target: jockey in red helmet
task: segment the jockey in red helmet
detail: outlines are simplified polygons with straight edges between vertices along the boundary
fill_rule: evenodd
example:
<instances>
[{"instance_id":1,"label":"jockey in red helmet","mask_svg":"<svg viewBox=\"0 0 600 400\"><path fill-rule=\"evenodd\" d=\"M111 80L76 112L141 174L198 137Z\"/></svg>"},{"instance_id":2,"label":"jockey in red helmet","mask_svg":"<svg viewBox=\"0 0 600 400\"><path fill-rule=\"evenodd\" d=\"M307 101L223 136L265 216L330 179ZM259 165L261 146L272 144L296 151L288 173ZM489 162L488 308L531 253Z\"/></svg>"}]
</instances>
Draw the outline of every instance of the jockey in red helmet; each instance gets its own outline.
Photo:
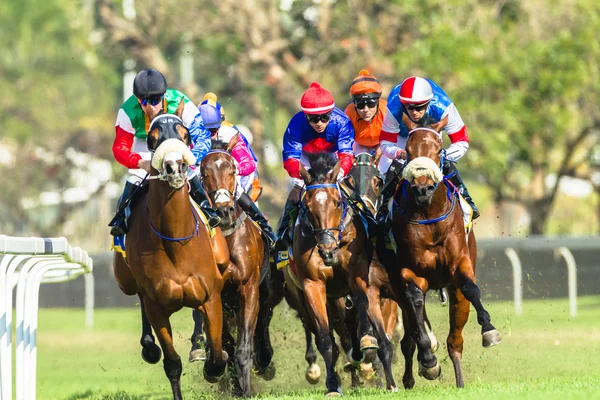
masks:
<instances>
[{"instance_id":1,"label":"jockey in red helmet","mask_svg":"<svg viewBox=\"0 0 600 400\"><path fill-rule=\"evenodd\" d=\"M406 79L400 84L393 88L388 98L388 112L384 119L381 135L381 148L384 155L395 161L386 175L385 189L383 195L384 205L389 200L393 193L406 156L405 147L409 131L401 120L404 113L414 122L432 124L448 117L448 122L445 128L451 143L445 152L445 160L442 170L444 175L451 175L450 180L460 191L473 210L473 219L478 218L480 214L454 164L464 155L469 147L469 140L465 125L453 102L440 87L431 80L415 76ZM381 214L377 218L385 218L386 207L380 207Z\"/></svg>"},{"instance_id":2,"label":"jockey in red helmet","mask_svg":"<svg viewBox=\"0 0 600 400\"><path fill-rule=\"evenodd\" d=\"M300 102L301 111L292 117L284 134L283 141L283 165L291 178L294 186L288 196L278 228L278 238L275 250L282 252L287 250L289 239L285 233L290 222L290 212L297 207L301 188L305 185L300 175L300 166L301 162L308 170L310 168L306 154L325 151L335 153L340 161L340 172L337 180L343 179L351 169L353 161L354 130L349 119L335 104L332 94L318 83L314 81L303 95Z\"/></svg>"}]
</instances>

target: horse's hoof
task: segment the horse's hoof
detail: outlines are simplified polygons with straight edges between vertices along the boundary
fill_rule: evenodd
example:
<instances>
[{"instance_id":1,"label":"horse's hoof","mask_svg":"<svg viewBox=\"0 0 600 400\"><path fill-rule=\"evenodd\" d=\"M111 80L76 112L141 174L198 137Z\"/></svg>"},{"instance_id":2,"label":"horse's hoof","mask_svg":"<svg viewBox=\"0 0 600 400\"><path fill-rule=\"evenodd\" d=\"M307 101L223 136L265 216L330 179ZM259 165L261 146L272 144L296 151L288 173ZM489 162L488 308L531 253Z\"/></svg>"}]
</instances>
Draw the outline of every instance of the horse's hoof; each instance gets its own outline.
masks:
<instances>
[{"instance_id":1,"label":"horse's hoof","mask_svg":"<svg viewBox=\"0 0 600 400\"><path fill-rule=\"evenodd\" d=\"M419 372L418 370L419 376L421 376L425 378L425 379L432 380L438 379L441 375L442 370L440 365L438 361L436 359L436 363L433 367L429 368L425 367L420 361L419 364Z\"/></svg>"},{"instance_id":2,"label":"horse's hoof","mask_svg":"<svg viewBox=\"0 0 600 400\"><path fill-rule=\"evenodd\" d=\"M501 343L502 339L502 335L501 334L498 330L495 329L482 333L482 344L484 348L487 348L492 347Z\"/></svg>"},{"instance_id":3,"label":"horse's hoof","mask_svg":"<svg viewBox=\"0 0 600 400\"><path fill-rule=\"evenodd\" d=\"M144 361L150 364L155 364L159 362L161 358L162 353L160 347L153 343L142 348L141 355Z\"/></svg>"},{"instance_id":4,"label":"horse's hoof","mask_svg":"<svg viewBox=\"0 0 600 400\"><path fill-rule=\"evenodd\" d=\"M305 377L308 382L308 383L313 384L313 385L318 383L321 375L321 371L319 366L315 363L310 365L307 369L305 373Z\"/></svg>"},{"instance_id":5,"label":"horse's hoof","mask_svg":"<svg viewBox=\"0 0 600 400\"><path fill-rule=\"evenodd\" d=\"M378 343L376 338L372 336L368 335L366 335L361 338L360 343L360 350L363 352L367 350L374 349L376 350L379 349Z\"/></svg>"},{"instance_id":6,"label":"horse's hoof","mask_svg":"<svg viewBox=\"0 0 600 400\"><path fill-rule=\"evenodd\" d=\"M342 392L341 387L338 387L336 391L327 392L326 397L342 397Z\"/></svg>"},{"instance_id":7,"label":"horse's hoof","mask_svg":"<svg viewBox=\"0 0 600 400\"><path fill-rule=\"evenodd\" d=\"M399 391L398 387L394 386L392 386L389 390L389 391L394 393L399 392Z\"/></svg>"},{"instance_id":8,"label":"horse's hoof","mask_svg":"<svg viewBox=\"0 0 600 400\"><path fill-rule=\"evenodd\" d=\"M275 377L276 369L275 365L272 361L267 367L259 369L257 372L258 375L262 377L265 381L269 381L273 379Z\"/></svg>"},{"instance_id":9,"label":"horse's hoof","mask_svg":"<svg viewBox=\"0 0 600 400\"><path fill-rule=\"evenodd\" d=\"M197 361L205 361L206 359L206 353L204 349L196 349L189 352L189 362L191 363Z\"/></svg>"},{"instance_id":10,"label":"horse's hoof","mask_svg":"<svg viewBox=\"0 0 600 400\"><path fill-rule=\"evenodd\" d=\"M350 362L346 362L343 367L343 371L347 373L350 373L355 370L356 367Z\"/></svg>"}]
</instances>

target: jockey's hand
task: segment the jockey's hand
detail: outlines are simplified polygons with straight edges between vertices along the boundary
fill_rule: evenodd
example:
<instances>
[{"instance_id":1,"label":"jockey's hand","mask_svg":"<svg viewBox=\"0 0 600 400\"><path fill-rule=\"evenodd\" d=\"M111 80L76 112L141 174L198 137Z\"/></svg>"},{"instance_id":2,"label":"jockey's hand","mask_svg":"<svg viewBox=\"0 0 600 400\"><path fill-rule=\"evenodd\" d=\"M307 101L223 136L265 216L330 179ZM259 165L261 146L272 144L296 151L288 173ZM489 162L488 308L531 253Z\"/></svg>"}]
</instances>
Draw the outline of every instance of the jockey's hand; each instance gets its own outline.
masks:
<instances>
[{"instance_id":1,"label":"jockey's hand","mask_svg":"<svg viewBox=\"0 0 600 400\"><path fill-rule=\"evenodd\" d=\"M407 155L406 151L402 149L398 149L396 152L395 157L395 159L400 160L398 159L406 160L406 155Z\"/></svg>"},{"instance_id":2,"label":"jockey's hand","mask_svg":"<svg viewBox=\"0 0 600 400\"><path fill-rule=\"evenodd\" d=\"M141 169L145 170L146 172L150 172L150 167L151 165L149 160L145 160L141 159L138 162L138 168Z\"/></svg>"}]
</instances>

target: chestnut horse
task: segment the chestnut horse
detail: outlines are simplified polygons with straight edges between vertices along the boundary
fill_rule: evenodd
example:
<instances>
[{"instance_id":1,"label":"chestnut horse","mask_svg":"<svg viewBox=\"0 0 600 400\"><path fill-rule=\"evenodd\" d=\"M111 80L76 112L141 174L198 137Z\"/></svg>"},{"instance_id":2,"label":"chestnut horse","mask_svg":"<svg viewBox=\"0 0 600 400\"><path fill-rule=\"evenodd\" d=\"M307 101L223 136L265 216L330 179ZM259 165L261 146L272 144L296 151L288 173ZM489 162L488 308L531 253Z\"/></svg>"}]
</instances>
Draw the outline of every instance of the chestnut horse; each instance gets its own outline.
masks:
<instances>
[{"instance_id":1,"label":"chestnut horse","mask_svg":"<svg viewBox=\"0 0 600 400\"><path fill-rule=\"evenodd\" d=\"M297 284L302 292L301 300L305 310L303 321L315 335L318 349L324 359L327 372L326 384L328 395L342 394L338 377L335 371L334 358L336 352L330 327L327 306L328 299L336 299L351 294L352 302L358 314L358 325L357 330L360 338L353 352L353 358L359 360L363 358L355 355L379 348L378 340L373 337L371 323L375 324L377 333L383 333L379 339L382 349L379 353L384 364L391 365L391 344L383 331L383 321L376 319L379 304L370 304L367 293L370 258L365 229L359 217L349 207L336 180L341 166L334 155L327 153L315 153L308 156L311 167L308 172L301 164L300 172L306 186L304 195L300 202L300 211L293 234L292 254L296 272L286 273L286 284L291 288ZM390 389L396 389L390 370Z\"/></svg>"},{"instance_id":2,"label":"chestnut horse","mask_svg":"<svg viewBox=\"0 0 600 400\"><path fill-rule=\"evenodd\" d=\"M114 266L115 277L122 291L128 295L139 294L142 317L142 358L149 363L158 363L162 353L155 343L152 328L157 336L164 355L164 370L171 384L174 400L182 399L180 380L182 369L181 360L174 347L170 316L185 306L199 311L205 317L209 346L209 355L203 371L206 381L215 382L224 372L228 357L222 346L222 334L223 316L221 293L224 283L214 255L209 232L192 203L187 188L187 167L196 161L189 148L190 136L181 119L183 107L182 101L175 114L164 114L157 117L151 123L147 139L148 147L153 153L147 193L141 196L138 206L132 210L127 237L127 255L125 260L120 253L115 253Z\"/></svg>"},{"instance_id":3,"label":"chestnut horse","mask_svg":"<svg viewBox=\"0 0 600 400\"><path fill-rule=\"evenodd\" d=\"M430 380L437 379L441 373L441 366L431 350L431 344L425 328L424 311L426 292L447 287L450 299L450 330L447 340L448 353L453 363L457 387L464 387L461 363L463 348L463 328L468 319L471 303L477 312L477 321L482 327L482 345L487 348L501 343L501 334L492 325L490 315L483 307L479 288L475 283L476 257L476 242L474 232L470 230L467 237L457 189L441 174L444 154L441 132L447 122L447 117L440 122L429 127L418 126L404 115L403 121L410 131L406 146L407 164L403 171L403 179L399 184L397 192L390 202L392 231L397 249L395 258L392 263L385 262L394 292L401 305L405 317L406 333L400 345L405 358L404 386L411 389L415 384L411 365L416 343L418 350L419 374Z\"/></svg>"},{"instance_id":4,"label":"chestnut horse","mask_svg":"<svg viewBox=\"0 0 600 400\"><path fill-rule=\"evenodd\" d=\"M236 176L236 164L230 153L237 142L239 135L235 135L228 143L213 141L211 150L201 161L201 177L204 186L221 219L220 228L225 236L230 252L231 263L224 275L225 284L222 296L226 315L236 315L238 320L229 321L237 326L237 341L236 345L226 323L224 327L224 348L230 355L235 350L233 359L229 361L236 372L237 379L234 383L234 394L246 397L251 397L250 378L254 349L253 340L258 319L259 330L267 329L272 314L268 312L269 283L270 279L268 246L262 236L261 230L240 207L235 200L237 187ZM264 373L272 358L272 348L266 348L263 341L257 341L257 371ZM200 319L195 316L194 334L197 339L192 339L193 346L198 346L197 340L201 340L202 326Z\"/></svg>"}]
</instances>

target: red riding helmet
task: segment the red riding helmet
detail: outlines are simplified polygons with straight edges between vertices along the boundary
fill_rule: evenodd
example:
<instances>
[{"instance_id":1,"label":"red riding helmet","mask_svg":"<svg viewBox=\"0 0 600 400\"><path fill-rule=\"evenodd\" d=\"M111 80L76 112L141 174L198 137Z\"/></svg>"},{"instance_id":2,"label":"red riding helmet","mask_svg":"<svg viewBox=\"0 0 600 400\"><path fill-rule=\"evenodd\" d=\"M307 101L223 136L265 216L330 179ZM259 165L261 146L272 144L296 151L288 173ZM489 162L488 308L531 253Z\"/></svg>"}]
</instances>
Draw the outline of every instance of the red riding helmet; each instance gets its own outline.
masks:
<instances>
[{"instance_id":1,"label":"red riding helmet","mask_svg":"<svg viewBox=\"0 0 600 400\"><path fill-rule=\"evenodd\" d=\"M331 93L325 89L317 82L312 82L308 90L303 95L300 102L302 111L306 114L325 114L333 110L334 106L335 106L334 99Z\"/></svg>"},{"instance_id":2,"label":"red riding helmet","mask_svg":"<svg viewBox=\"0 0 600 400\"><path fill-rule=\"evenodd\" d=\"M413 76L406 79L402 82L399 94L401 104L421 104L429 102L433 96L432 87L426 79L417 76Z\"/></svg>"}]
</instances>

